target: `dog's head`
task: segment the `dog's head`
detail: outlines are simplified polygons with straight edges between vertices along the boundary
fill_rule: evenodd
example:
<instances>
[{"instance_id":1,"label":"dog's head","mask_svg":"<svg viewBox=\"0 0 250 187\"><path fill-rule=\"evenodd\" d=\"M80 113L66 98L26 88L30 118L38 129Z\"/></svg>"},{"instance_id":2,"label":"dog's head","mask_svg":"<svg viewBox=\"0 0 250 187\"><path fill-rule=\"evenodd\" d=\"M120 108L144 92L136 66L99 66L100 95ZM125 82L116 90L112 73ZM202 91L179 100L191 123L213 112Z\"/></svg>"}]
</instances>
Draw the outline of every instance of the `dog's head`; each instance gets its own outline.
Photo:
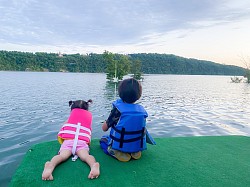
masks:
<instances>
[{"instance_id":1,"label":"dog's head","mask_svg":"<svg viewBox=\"0 0 250 187\"><path fill-rule=\"evenodd\" d=\"M87 102L83 100L69 101L69 108L70 106L72 111L74 108L78 108L86 110L88 110L89 104L90 103L92 103L92 101L90 98Z\"/></svg>"}]
</instances>

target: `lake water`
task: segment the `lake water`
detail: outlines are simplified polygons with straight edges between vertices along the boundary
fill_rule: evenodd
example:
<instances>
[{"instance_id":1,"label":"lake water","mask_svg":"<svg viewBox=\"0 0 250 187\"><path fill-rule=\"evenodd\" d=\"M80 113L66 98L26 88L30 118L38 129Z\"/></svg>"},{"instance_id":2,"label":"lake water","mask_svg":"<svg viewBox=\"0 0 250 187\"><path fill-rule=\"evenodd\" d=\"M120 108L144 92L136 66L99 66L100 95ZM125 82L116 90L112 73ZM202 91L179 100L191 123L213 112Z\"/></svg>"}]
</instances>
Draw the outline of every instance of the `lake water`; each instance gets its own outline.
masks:
<instances>
[{"instance_id":1,"label":"lake water","mask_svg":"<svg viewBox=\"0 0 250 187\"><path fill-rule=\"evenodd\" d=\"M100 138L102 134L101 127L102 122L107 118L111 109L111 103L117 96L114 84L107 82L105 74L76 73L23 72L0 72L0 91L1 95L0 104L0 186L7 186L26 152L32 145L46 141L56 140L58 131L63 123L68 117L70 110L68 104L68 100L85 99L83 100L92 99L93 103L89 109L93 115L93 138ZM142 83L143 93L139 103L143 105L149 114L147 121L147 126L150 133L155 137L196 136L245 135L249 137L250 131L250 84L244 83L231 83L230 76L202 76L180 75L145 75Z\"/></svg>"}]
</instances>

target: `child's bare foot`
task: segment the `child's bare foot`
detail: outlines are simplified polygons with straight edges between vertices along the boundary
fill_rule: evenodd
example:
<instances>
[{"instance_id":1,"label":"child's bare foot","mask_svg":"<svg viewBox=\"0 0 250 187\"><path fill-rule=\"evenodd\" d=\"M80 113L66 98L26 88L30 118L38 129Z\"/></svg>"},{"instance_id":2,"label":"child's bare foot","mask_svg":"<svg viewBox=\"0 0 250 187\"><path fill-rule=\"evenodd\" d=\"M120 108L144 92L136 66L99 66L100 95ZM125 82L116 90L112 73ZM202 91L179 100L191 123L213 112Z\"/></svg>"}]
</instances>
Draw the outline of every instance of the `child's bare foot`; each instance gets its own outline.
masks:
<instances>
[{"instance_id":1,"label":"child's bare foot","mask_svg":"<svg viewBox=\"0 0 250 187\"><path fill-rule=\"evenodd\" d=\"M89 179L93 179L98 178L98 177L100 174L100 166L98 162L97 162L93 164L91 168L91 170L88 177Z\"/></svg>"},{"instance_id":2,"label":"child's bare foot","mask_svg":"<svg viewBox=\"0 0 250 187\"><path fill-rule=\"evenodd\" d=\"M53 180L52 171L53 173L54 168L53 164L50 162L46 162L44 168L44 170L42 174L42 180Z\"/></svg>"}]
</instances>

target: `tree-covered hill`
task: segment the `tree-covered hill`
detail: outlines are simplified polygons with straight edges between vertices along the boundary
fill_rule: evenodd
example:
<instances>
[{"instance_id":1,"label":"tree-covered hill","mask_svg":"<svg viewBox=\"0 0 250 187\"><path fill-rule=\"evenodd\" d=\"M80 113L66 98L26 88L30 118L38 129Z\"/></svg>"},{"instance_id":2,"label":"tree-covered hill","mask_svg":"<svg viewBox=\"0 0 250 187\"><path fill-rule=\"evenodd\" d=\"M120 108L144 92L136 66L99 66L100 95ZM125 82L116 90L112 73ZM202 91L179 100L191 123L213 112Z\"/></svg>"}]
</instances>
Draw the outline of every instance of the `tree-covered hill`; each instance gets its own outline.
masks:
<instances>
[{"instance_id":1,"label":"tree-covered hill","mask_svg":"<svg viewBox=\"0 0 250 187\"><path fill-rule=\"evenodd\" d=\"M190 59L177 56L173 55L159 54L130 54L131 58L135 58L140 60L143 62L142 65L142 71L147 74L147 73L164 74L176 74L205 75L242 75L245 73L245 69L237 66L228 65L224 65L208 61L194 59Z\"/></svg>"},{"instance_id":2,"label":"tree-covered hill","mask_svg":"<svg viewBox=\"0 0 250 187\"><path fill-rule=\"evenodd\" d=\"M76 54L69 54L43 53L39 52L33 53L26 52L8 51L0 51L0 71L46 71L57 72L61 71L70 72L81 72L102 73L106 72L107 67L107 63L104 59L102 54L98 54L92 53L84 55ZM128 57L131 62L136 61L141 61L141 69L142 73L147 74L179 74L202 75L232 75L236 76L245 74L245 69L237 66L225 65L220 64L208 61L194 59L190 59L168 54L146 53L142 53L138 54L129 54Z\"/></svg>"}]
</instances>

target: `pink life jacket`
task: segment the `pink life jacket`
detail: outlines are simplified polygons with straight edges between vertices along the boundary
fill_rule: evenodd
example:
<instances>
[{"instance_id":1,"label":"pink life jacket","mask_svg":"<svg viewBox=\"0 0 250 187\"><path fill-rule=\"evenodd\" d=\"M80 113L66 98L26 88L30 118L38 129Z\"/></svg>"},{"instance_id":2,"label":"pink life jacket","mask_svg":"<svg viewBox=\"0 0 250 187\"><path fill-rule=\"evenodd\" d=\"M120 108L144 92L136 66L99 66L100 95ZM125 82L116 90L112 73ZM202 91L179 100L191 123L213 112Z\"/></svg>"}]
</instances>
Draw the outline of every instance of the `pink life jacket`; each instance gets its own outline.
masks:
<instances>
[{"instance_id":1,"label":"pink life jacket","mask_svg":"<svg viewBox=\"0 0 250 187\"><path fill-rule=\"evenodd\" d=\"M58 134L58 140L61 144L65 139L75 139L76 136L78 136L78 140L83 140L87 142L89 144L91 140L91 136L92 126L91 128L92 122L92 115L89 111L82 109L76 108L72 110L69 117L67 121L62 127L59 133ZM79 127L79 131L78 129Z\"/></svg>"}]
</instances>

